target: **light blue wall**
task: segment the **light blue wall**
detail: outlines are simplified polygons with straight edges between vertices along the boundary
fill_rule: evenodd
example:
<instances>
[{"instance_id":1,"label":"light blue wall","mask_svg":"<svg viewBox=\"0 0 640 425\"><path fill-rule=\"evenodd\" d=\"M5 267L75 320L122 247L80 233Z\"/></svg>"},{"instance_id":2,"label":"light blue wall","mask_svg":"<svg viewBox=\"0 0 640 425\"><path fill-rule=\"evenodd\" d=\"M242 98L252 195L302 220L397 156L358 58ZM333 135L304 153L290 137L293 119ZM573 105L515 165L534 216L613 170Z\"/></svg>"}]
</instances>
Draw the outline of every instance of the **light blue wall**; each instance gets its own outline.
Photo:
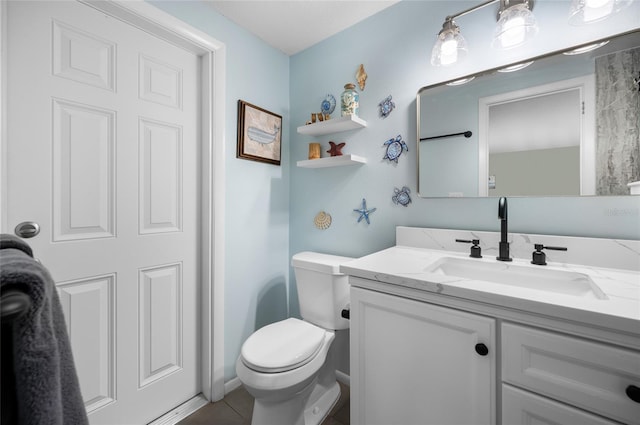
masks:
<instances>
[{"instance_id":1,"label":"light blue wall","mask_svg":"<svg viewBox=\"0 0 640 425\"><path fill-rule=\"evenodd\" d=\"M570 1L538 0L534 10L541 29L537 37L529 46L506 52L493 51L490 44L497 5L493 5L457 19L469 46L469 54L465 61L449 68L433 68L428 61L432 45L445 17L479 3L455 1L403 1L291 58L291 149L291 174L290 253L306 250L361 256L394 245L396 225L498 231L496 198L458 199L421 199L416 196L416 119L415 96L420 87L458 78L473 73L640 27L640 2L636 2L623 13L606 21L585 27L570 27L566 22ZM509 201L510 231L543 234L640 239L640 197L514 198ZM360 93L360 116L368 122L368 128L329 136L313 137L296 134L296 128L310 118L308 113L317 111L322 100L328 92L338 97L345 82L355 82L354 74L362 62L369 76L365 90ZM296 168L296 161L306 159L308 142L314 140L327 145L329 140L348 142L343 151L367 157L368 163L361 166L319 169ZM409 147L396 164L384 160L383 141L402 134ZM408 186L412 191L413 201L407 208L393 204L391 199L394 189ZM368 206L378 208L371 216L371 224L357 223L358 214L351 210L359 207L362 198L366 198ZM313 216L322 209L333 216L333 225L327 230L317 230L313 224ZM391 94L397 108L385 119L379 118L377 104ZM292 313L296 312L297 305L292 304Z\"/></svg>"},{"instance_id":2,"label":"light blue wall","mask_svg":"<svg viewBox=\"0 0 640 425\"><path fill-rule=\"evenodd\" d=\"M225 382L235 376L235 363L244 340L256 329L264 325L288 317L287 293L289 262L289 131L283 131L282 167L235 158L236 148L237 100L241 99L283 116L283 129L289 126L289 57L236 25L203 3L195 1L154 1L154 5L224 43L226 47L226 117L225 130L226 198L225 307Z\"/></svg>"},{"instance_id":3,"label":"light blue wall","mask_svg":"<svg viewBox=\"0 0 640 425\"><path fill-rule=\"evenodd\" d=\"M640 21L640 2L615 20L583 29L566 27L565 22L569 1L537 0L536 11L541 27L537 41L526 49L500 54L488 48L494 11L491 7L459 19L471 51L466 64L446 69L434 69L428 64L431 45L445 17L478 2L444 1L404 1L323 42L289 58L198 1L152 1L155 5L226 44L226 191L225 362L225 381L235 377L235 364L242 342L259 326L299 313L289 264L290 254L306 249L359 257L394 244L396 225L486 230L497 230L496 199L421 199L416 197L415 136L415 94L420 87L602 37L636 27ZM511 231L640 239L639 198L598 198L513 199L509 202ZM283 146L281 167L235 159L237 104L239 98L284 116ZM345 82L353 82L356 67L363 62L369 75L366 88L361 94L361 116L369 122L367 129L314 139L296 134L296 128L310 118L328 92L338 97ZM296 161L307 158L308 141L347 141L344 152L365 156L369 162L363 166L313 170L295 167ZM409 152L402 155L397 165L383 161L382 142L401 133L409 146ZM393 188L406 185L414 192L413 203L407 208L392 204ZM372 214L372 224L357 223L352 208L358 208L363 197L378 210ZM334 216L331 229L320 232L313 225L313 216L322 209ZM378 119L377 104L391 93L397 107L388 119ZM289 313L286 287L292 290Z\"/></svg>"}]
</instances>

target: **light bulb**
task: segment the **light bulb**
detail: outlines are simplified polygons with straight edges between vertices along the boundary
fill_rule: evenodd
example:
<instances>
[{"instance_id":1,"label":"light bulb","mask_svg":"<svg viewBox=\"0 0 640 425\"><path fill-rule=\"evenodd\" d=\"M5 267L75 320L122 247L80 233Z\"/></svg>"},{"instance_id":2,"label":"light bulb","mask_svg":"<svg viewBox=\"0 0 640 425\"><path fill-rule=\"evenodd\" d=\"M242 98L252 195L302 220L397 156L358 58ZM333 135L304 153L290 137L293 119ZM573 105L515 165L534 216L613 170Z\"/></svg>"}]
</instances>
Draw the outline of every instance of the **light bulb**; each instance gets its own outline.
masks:
<instances>
[{"instance_id":1,"label":"light bulb","mask_svg":"<svg viewBox=\"0 0 640 425\"><path fill-rule=\"evenodd\" d=\"M523 42L525 38L524 19L521 17L515 17L505 23L503 32L501 36L503 48L508 48L513 47Z\"/></svg>"},{"instance_id":2,"label":"light bulb","mask_svg":"<svg viewBox=\"0 0 640 425\"><path fill-rule=\"evenodd\" d=\"M538 27L535 17L529 8L527 3L518 3L501 11L499 20L495 28L492 46L504 49L512 48L521 45L535 36L538 31Z\"/></svg>"},{"instance_id":3,"label":"light bulb","mask_svg":"<svg viewBox=\"0 0 640 425\"><path fill-rule=\"evenodd\" d=\"M467 51L466 42L460 33L459 27L450 19L447 19L437 37L436 42L432 50L431 57L431 64L435 66L445 66L453 64L466 55Z\"/></svg>"},{"instance_id":4,"label":"light bulb","mask_svg":"<svg viewBox=\"0 0 640 425\"><path fill-rule=\"evenodd\" d=\"M448 65L456 62L458 57L457 49L458 45L457 41L454 39L450 39L443 42L441 48L441 65Z\"/></svg>"},{"instance_id":5,"label":"light bulb","mask_svg":"<svg viewBox=\"0 0 640 425\"><path fill-rule=\"evenodd\" d=\"M589 24L603 20L615 14L620 12L634 2L634 0L572 0L569 16L569 23L572 25L578 25Z\"/></svg>"},{"instance_id":6,"label":"light bulb","mask_svg":"<svg viewBox=\"0 0 640 425\"><path fill-rule=\"evenodd\" d=\"M585 4L584 13L584 22L586 23L598 20L603 19L608 16L612 13L615 0L587 0Z\"/></svg>"}]
</instances>

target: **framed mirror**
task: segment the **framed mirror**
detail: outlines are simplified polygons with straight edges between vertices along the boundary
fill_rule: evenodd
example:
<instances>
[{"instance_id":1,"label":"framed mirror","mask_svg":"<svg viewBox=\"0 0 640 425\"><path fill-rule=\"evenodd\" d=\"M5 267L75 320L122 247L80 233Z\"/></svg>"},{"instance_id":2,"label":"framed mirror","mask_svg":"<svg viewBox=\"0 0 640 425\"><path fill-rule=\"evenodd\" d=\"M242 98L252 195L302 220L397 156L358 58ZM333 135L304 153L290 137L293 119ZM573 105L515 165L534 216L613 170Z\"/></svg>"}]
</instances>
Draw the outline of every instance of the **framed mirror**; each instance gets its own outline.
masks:
<instances>
[{"instance_id":1,"label":"framed mirror","mask_svg":"<svg viewBox=\"0 0 640 425\"><path fill-rule=\"evenodd\" d=\"M422 197L535 196L586 196L627 195L638 189L640 178L640 30L539 57L499 69L493 69L453 81L421 88L417 95L417 118L418 194ZM601 45L593 50L581 52L597 45Z\"/></svg>"}]
</instances>

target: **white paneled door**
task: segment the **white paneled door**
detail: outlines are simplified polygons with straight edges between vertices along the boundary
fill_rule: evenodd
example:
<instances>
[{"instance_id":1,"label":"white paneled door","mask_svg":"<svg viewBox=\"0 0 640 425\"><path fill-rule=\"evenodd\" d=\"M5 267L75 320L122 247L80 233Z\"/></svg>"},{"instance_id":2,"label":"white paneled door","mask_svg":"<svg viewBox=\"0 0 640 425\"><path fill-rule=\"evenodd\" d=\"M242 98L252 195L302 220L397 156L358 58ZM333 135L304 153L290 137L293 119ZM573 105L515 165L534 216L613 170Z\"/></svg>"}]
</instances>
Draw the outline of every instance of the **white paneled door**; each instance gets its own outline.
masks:
<instances>
[{"instance_id":1,"label":"white paneled door","mask_svg":"<svg viewBox=\"0 0 640 425\"><path fill-rule=\"evenodd\" d=\"M6 222L11 230L21 222L38 223L40 234L26 240L56 281L67 322L84 401L92 424L142 424L153 420L200 392L198 335L200 307L198 301L200 169L199 164L199 57L82 3L71 1L8 1L5 11L7 43L6 174Z\"/></svg>"}]
</instances>

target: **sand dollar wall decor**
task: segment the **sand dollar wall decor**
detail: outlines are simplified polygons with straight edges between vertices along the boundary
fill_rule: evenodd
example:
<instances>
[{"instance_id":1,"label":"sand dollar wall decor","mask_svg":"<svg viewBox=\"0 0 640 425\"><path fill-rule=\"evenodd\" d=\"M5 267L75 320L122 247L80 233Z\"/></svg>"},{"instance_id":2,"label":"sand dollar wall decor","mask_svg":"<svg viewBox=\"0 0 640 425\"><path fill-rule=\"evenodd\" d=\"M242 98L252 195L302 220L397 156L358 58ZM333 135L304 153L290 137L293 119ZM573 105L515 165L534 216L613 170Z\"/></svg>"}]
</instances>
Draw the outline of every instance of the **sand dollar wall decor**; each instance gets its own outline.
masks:
<instances>
[{"instance_id":1,"label":"sand dollar wall decor","mask_svg":"<svg viewBox=\"0 0 640 425\"><path fill-rule=\"evenodd\" d=\"M325 230L329 228L330 227L332 222L332 218L330 214L325 212L326 211L321 211L315 216L314 221L314 223L315 227L321 230Z\"/></svg>"}]
</instances>

